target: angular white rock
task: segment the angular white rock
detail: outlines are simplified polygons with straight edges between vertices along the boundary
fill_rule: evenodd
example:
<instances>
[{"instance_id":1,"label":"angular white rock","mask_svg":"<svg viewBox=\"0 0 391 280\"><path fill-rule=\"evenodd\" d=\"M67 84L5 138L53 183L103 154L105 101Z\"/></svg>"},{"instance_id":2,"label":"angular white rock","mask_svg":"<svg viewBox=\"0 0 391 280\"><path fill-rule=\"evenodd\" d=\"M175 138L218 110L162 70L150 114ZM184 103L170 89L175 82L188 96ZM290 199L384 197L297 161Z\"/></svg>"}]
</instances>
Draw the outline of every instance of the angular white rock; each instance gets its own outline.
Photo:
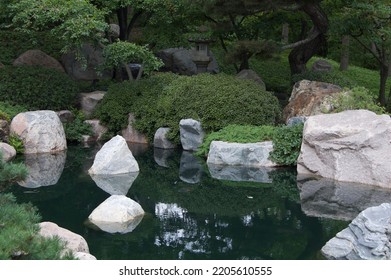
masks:
<instances>
[{"instance_id":1,"label":"angular white rock","mask_svg":"<svg viewBox=\"0 0 391 280\"><path fill-rule=\"evenodd\" d=\"M179 124L180 128L180 138L183 149L189 151L195 151L199 148L203 141L205 134L203 130L200 122L193 119L182 119Z\"/></svg>"},{"instance_id":2,"label":"angular white rock","mask_svg":"<svg viewBox=\"0 0 391 280\"><path fill-rule=\"evenodd\" d=\"M89 223L93 224L102 230L107 232L114 233L118 232L121 233L125 233L133 231L140 222L144 214L144 210L142 208L138 203L131 199L123 195L112 195L98 206L90 215L88 218Z\"/></svg>"},{"instance_id":3,"label":"angular white rock","mask_svg":"<svg viewBox=\"0 0 391 280\"><path fill-rule=\"evenodd\" d=\"M122 136L117 135L103 145L96 155L92 166L87 173L92 174L105 174L109 175L120 174L135 172L139 172L139 167L137 162L133 156L125 140Z\"/></svg>"}]
</instances>

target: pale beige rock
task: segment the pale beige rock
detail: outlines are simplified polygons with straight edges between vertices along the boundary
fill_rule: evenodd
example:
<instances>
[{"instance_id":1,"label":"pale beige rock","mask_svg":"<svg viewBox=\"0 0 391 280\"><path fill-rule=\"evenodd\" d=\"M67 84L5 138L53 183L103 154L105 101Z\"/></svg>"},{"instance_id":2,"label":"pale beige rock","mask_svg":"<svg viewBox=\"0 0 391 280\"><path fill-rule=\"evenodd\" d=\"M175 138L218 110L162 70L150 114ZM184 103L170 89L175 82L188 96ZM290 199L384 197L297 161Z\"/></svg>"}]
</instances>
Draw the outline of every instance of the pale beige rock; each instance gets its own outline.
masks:
<instances>
[{"instance_id":1,"label":"pale beige rock","mask_svg":"<svg viewBox=\"0 0 391 280\"><path fill-rule=\"evenodd\" d=\"M298 159L297 170L299 174L304 174L315 175L340 181L353 182L391 188L391 118L387 115L377 115L372 112L364 110L354 110L333 114L329 114L313 116L308 118L304 125L303 138L300 155Z\"/></svg>"},{"instance_id":2,"label":"pale beige rock","mask_svg":"<svg viewBox=\"0 0 391 280\"><path fill-rule=\"evenodd\" d=\"M15 148L6 143L4 143L0 142L0 152L2 153L3 159L6 163L7 162L11 160L16 156L16 152Z\"/></svg>"},{"instance_id":3,"label":"pale beige rock","mask_svg":"<svg viewBox=\"0 0 391 280\"><path fill-rule=\"evenodd\" d=\"M10 134L14 133L23 141L25 153L27 154L36 153L53 153L65 150L67 149L67 144L63 126L57 114L54 111L45 110L41 111L35 111L20 113L13 118L10 128Z\"/></svg>"},{"instance_id":4,"label":"pale beige rock","mask_svg":"<svg viewBox=\"0 0 391 280\"><path fill-rule=\"evenodd\" d=\"M80 96L80 101L81 109L85 116L87 117L91 116L95 108L102 99L103 99L106 92L102 91L93 91L95 92L85 93L81 93Z\"/></svg>"},{"instance_id":5,"label":"pale beige rock","mask_svg":"<svg viewBox=\"0 0 391 280\"><path fill-rule=\"evenodd\" d=\"M83 141L86 142L100 141L104 135L108 130L108 128L100 123L100 121L96 119L92 119L94 120L85 120L84 122L90 125L92 129L93 135L83 137Z\"/></svg>"},{"instance_id":6,"label":"pale beige rock","mask_svg":"<svg viewBox=\"0 0 391 280\"><path fill-rule=\"evenodd\" d=\"M39 233L42 236L46 238L51 238L56 236L66 243L66 251L61 253L65 254L68 250L74 253L80 252L81 253L89 253L89 249L88 245L86 241L83 237L64 228L60 227L56 224L51 222L41 222L39 225L40 228Z\"/></svg>"},{"instance_id":7,"label":"pale beige rock","mask_svg":"<svg viewBox=\"0 0 391 280\"><path fill-rule=\"evenodd\" d=\"M132 143L136 143L147 144L148 142L148 140L145 135L144 135L140 133L133 127L133 123L135 122L135 116L134 118L133 114L129 114L128 117L128 126L124 129L122 130L121 135L125 138L126 142Z\"/></svg>"}]
</instances>

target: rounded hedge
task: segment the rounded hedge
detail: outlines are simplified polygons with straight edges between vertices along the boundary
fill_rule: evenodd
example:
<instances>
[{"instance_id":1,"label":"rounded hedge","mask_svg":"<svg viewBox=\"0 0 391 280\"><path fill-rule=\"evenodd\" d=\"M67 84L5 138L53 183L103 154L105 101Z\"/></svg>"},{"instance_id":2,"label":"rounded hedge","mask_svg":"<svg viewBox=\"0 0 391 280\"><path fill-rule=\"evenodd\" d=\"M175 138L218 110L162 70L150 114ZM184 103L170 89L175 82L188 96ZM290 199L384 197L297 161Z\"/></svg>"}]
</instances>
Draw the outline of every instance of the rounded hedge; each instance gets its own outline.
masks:
<instances>
[{"instance_id":1,"label":"rounded hedge","mask_svg":"<svg viewBox=\"0 0 391 280\"><path fill-rule=\"evenodd\" d=\"M5 101L12 104L17 104L25 107L30 110L45 110L43 109L58 110L68 109L77 106L78 88L73 80L72 80L64 73L55 70L37 66L7 66L0 69L0 101Z\"/></svg>"},{"instance_id":2,"label":"rounded hedge","mask_svg":"<svg viewBox=\"0 0 391 280\"><path fill-rule=\"evenodd\" d=\"M167 73L153 76L147 79L119 84L111 87L96 111L96 116L112 130L118 131L127 125L127 114L131 112L136 116L135 128L147 135L149 139L153 139L155 131L160 127L164 126L172 128L169 137L176 142L179 143L179 120L187 118L193 118L201 121L203 127L206 132L216 131L230 124L247 125L273 125L279 120L281 111L277 98L271 93L263 90L259 85L252 81L239 79L233 76L222 74L215 75L207 74L201 74L194 76L179 76Z\"/></svg>"}]
</instances>

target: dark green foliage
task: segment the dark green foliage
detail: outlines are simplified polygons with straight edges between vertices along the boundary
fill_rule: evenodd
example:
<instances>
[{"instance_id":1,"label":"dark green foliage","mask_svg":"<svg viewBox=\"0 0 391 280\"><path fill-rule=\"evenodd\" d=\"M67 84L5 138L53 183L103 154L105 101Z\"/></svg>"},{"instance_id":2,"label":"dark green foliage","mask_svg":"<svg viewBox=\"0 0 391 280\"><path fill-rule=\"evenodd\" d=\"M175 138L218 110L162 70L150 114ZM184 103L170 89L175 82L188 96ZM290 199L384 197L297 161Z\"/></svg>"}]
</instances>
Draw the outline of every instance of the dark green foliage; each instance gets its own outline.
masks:
<instances>
[{"instance_id":1,"label":"dark green foliage","mask_svg":"<svg viewBox=\"0 0 391 280\"><path fill-rule=\"evenodd\" d=\"M211 142L214 141L221 141L242 143L246 143L259 142L263 141L272 140L275 131L275 127L271 126L253 126L245 125L247 126L235 125L228 125L228 126L218 131L208 134L205 138L200 148L198 149L197 154L201 156L207 156Z\"/></svg>"},{"instance_id":2,"label":"dark green foliage","mask_svg":"<svg viewBox=\"0 0 391 280\"><path fill-rule=\"evenodd\" d=\"M75 112L75 118L73 121L65 123L63 125L67 141L70 142L82 142L83 138L82 136L85 135L92 135L93 133L92 128L90 124L84 122L85 120L83 113L79 112Z\"/></svg>"},{"instance_id":3,"label":"dark green foliage","mask_svg":"<svg viewBox=\"0 0 391 280\"><path fill-rule=\"evenodd\" d=\"M0 30L0 62L6 65L11 65L14 60L20 55L26 51L32 49L38 49L55 58L58 59L60 58L60 54L61 44L60 40L56 39L48 32L39 32L23 33L11 31Z\"/></svg>"},{"instance_id":4,"label":"dark green foliage","mask_svg":"<svg viewBox=\"0 0 391 280\"><path fill-rule=\"evenodd\" d=\"M324 82L334 84L339 86L343 88L352 88L356 86L357 86L357 82L343 75L339 72L335 71L330 72L312 71L308 71L302 74L293 75L292 78L292 82L294 83L302 80L306 80Z\"/></svg>"},{"instance_id":5,"label":"dark green foliage","mask_svg":"<svg viewBox=\"0 0 391 280\"><path fill-rule=\"evenodd\" d=\"M303 132L303 125L299 124L291 127L286 126L278 127L275 132L273 139L273 150L270 154L270 159L278 164L283 165L292 166L296 165L298 156L300 152L302 140Z\"/></svg>"},{"instance_id":6,"label":"dark green foliage","mask_svg":"<svg viewBox=\"0 0 391 280\"><path fill-rule=\"evenodd\" d=\"M230 124L249 125L271 125L276 123L280 115L280 110L277 99L270 93L260 89L259 85L251 81L240 80L228 75L213 75L205 74L189 77L170 74L162 74L134 82L125 82L111 87L97 109L96 116L113 131L118 131L127 126L127 114L133 112L136 119L135 128L147 135L149 139L153 139L154 134L159 127L166 126L171 128L170 138L179 143L179 120L186 118L200 119L205 131L216 131Z\"/></svg>"},{"instance_id":7,"label":"dark green foliage","mask_svg":"<svg viewBox=\"0 0 391 280\"><path fill-rule=\"evenodd\" d=\"M9 120L11 119L19 113L29 111L23 106L17 105L13 105L8 102L0 102L0 112L4 113L8 116ZM6 118L5 118L6 120L8 119Z\"/></svg>"},{"instance_id":8,"label":"dark green foliage","mask_svg":"<svg viewBox=\"0 0 391 280\"><path fill-rule=\"evenodd\" d=\"M3 156L1 150L0 153L0 189L5 187L7 184L23 179L27 176L27 169L23 164L19 164L7 163L3 160Z\"/></svg>"},{"instance_id":9,"label":"dark green foliage","mask_svg":"<svg viewBox=\"0 0 391 280\"><path fill-rule=\"evenodd\" d=\"M19 259L30 260L34 259L39 260L50 260L66 258L73 258L70 254L61 258L60 253L64 247L64 244L57 238L47 239L39 236L38 233L39 229L37 224L40 219L36 209L30 204L17 204L14 197L9 194L0 194L0 259L6 260L15 259Z\"/></svg>"},{"instance_id":10,"label":"dark green foliage","mask_svg":"<svg viewBox=\"0 0 391 280\"><path fill-rule=\"evenodd\" d=\"M273 125L279 120L280 114L280 109L277 98L273 96L270 92L264 91L253 81L237 79L235 77L223 74L218 75L201 74L190 77L183 76L175 80L164 89L165 93L158 104L158 110L164 112L166 119L166 125L171 128L171 138L178 141L179 131L178 123L180 119L189 118L200 120L202 124L203 128L206 132L216 131L230 124L245 125Z\"/></svg>"},{"instance_id":11,"label":"dark green foliage","mask_svg":"<svg viewBox=\"0 0 391 280\"><path fill-rule=\"evenodd\" d=\"M24 145L22 140L15 134L13 134L11 133L8 138L8 144L14 147L17 153L19 154L23 154L24 152Z\"/></svg>"},{"instance_id":12,"label":"dark green foliage","mask_svg":"<svg viewBox=\"0 0 391 280\"><path fill-rule=\"evenodd\" d=\"M17 104L25 107L31 110L45 109L56 110L60 110L72 107L76 105L78 89L75 83L64 73L51 69L35 66L8 66L0 69L0 101L6 101L12 104Z\"/></svg>"}]
</instances>

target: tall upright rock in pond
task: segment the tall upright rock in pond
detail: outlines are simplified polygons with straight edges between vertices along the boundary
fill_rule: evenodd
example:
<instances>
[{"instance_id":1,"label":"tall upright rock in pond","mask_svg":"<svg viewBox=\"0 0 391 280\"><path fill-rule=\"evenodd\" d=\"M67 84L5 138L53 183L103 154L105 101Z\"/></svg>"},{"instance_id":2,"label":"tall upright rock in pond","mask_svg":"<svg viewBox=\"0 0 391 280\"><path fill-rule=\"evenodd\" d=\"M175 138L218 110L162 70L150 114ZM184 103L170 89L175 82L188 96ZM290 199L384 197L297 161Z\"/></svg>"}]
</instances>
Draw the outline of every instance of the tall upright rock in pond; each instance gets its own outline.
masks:
<instances>
[{"instance_id":1,"label":"tall upright rock in pond","mask_svg":"<svg viewBox=\"0 0 391 280\"><path fill-rule=\"evenodd\" d=\"M334 114L328 114L309 117L305 123L303 133L303 139L300 154L298 159L297 168L298 174L314 175L333 179L338 181L353 182L384 187L391 188L391 118L387 115L376 115L375 113L365 110L352 110Z\"/></svg>"},{"instance_id":2,"label":"tall upright rock in pond","mask_svg":"<svg viewBox=\"0 0 391 280\"><path fill-rule=\"evenodd\" d=\"M182 146L183 149L189 151L196 151L201 145L203 141L205 134L199 121L192 119L182 119L179 124L180 130L180 139Z\"/></svg>"},{"instance_id":3,"label":"tall upright rock in pond","mask_svg":"<svg viewBox=\"0 0 391 280\"><path fill-rule=\"evenodd\" d=\"M105 174L109 175L129 173L134 172L138 172L139 168L138 164L129 148L125 139L121 136L117 135L103 145L96 155L92 167L88 170L89 174Z\"/></svg>"},{"instance_id":4,"label":"tall upright rock in pond","mask_svg":"<svg viewBox=\"0 0 391 280\"><path fill-rule=\"evenodd\" d=\"M67 144L63 126L57 114L54 111L44 110L42 111L33 111L20 113L13 118L10 128L10 134L15 134L23 141L24 147L24 151L26 154L41 153L53 153L65 150L67 149Z\"/></svg>"}]
</instances>

